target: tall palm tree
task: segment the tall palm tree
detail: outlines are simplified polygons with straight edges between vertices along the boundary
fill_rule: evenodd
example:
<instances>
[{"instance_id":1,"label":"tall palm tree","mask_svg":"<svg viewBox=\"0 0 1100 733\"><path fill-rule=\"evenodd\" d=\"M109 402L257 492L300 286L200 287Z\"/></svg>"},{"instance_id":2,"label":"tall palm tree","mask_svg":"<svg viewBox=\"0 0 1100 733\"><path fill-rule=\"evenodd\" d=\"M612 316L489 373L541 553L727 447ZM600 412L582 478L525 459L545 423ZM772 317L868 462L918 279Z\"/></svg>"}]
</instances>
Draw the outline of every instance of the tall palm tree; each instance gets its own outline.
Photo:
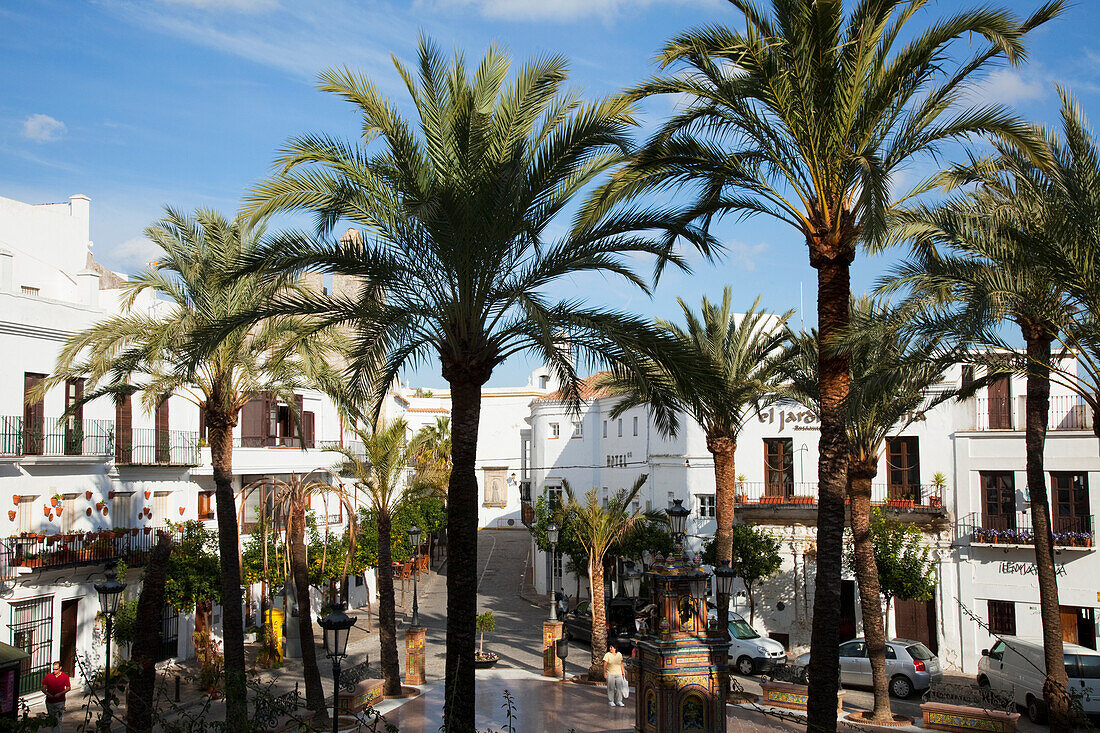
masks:
<instances>
[{"instance_id":1,"label":"tall palm tree","mask_svg":"<svg viewBox=\"0 0 1100 733\"><path fill-rule=\"evenodd\" d=\"M239 266L241 258L259 247L265 228L229 219L214 211L200 210L190 217L168 207L165 217L146 230L146 236L164 251L160 260L134 277L126 286L120 314L103 320L72 337L60 351L55 372L43 386L47 388L71 378L87 377L88 385L80 404L106 396L128 399L133 390L141 391L143 407L151 412L167 395L175 394L196 404L205 417L212 457L222 574L221 588L226 686L227 723L243 725L247 722L239 537L232 478L232 433L243 405L260 392L275 392L293 406L292 389L308 383L335 343L302 317L280 316L224 331L216 341L206 338L213 325L263 306L278 294L292 291L297 285L290 275L246 275L230 280L221 276ZM138 304L139 296L150 291L160 299L152 310Z\"/></svg>"},{"instance_id":2,"label":"tall palm tree","mask_svg":"<svg viewBox=\"0 0 1100 733\"><path fill-rule=\"evenodd\" d=\"M726 286L721 303L713 303L704 297L698 316L682 299L678 300L684 316L684 327L658 318L655 325L678 342L698 367L698 373L688 374L665 367L663 354L646 363L649 373L639 380L634 371L614 369L605 383L615 392L624 396L611 413L615 418L632 407L645 404L651 408L658 431L667 436L675 436L679 428L679 412L684 411L704 429L708 451L713 455L716 492L716 522L715 547L717 564L731 564L736 481L735 458L738 437L746 421L763 400L776 390L779 368L778 356L786 335L785 326L793 311L777 316L759 309L760 297L743 316L732 313L732 289Z\"/></svg>"},{"instance_id":3,"label":"tall palm tree","mask_svg":"<svg viewBox=\"0 0 1100 733\"><path fill-rule=\"evenodd\" d=\"M439 494L445 498L451 467L451 426L449 417L438 417L433 425L424 425L417 433L414 439L417 446L417 452L413 459L413 464L416 470L415 482L424 486L432 488Z\"/></svg>"},{"instance_id":4,"label":"tall palm tree","mask_svg":"<svg viewBox=\"0 0 1100 733\"><path fill-rule=\"evenodd\" d=\"M1039 168L1025 152L1006 143L996 143L996 160L980 160L952 171L950 181L978 186L936 207L915 207L896 216L895 237L911 243L910 259L893 269L880 288L883 292L908 289L915 322L920 330L949 334L983 349L972 356L993 372L1017 362L1026 376L1025 437L1027 487L1030 502L1048 684L1045 689L1047 708L1056 724L1072 726L1065 689L1068 682L1063 662L1061 623L1049 501L1043 455L1048 425L1052 344L1076 317L1063 283L1039 263L1044 250L1053 255L1060 247L1056 211L1049 200L1049 167ZM1009 342L999 331L1004 324L1017 326L1025 344L1023 351Z\"/></svg>"},{"instance_id":5,"label":"tall palm tree","mask_svg":"<svg viewBox=\"0 0 1100 733\"><path fill-rule=\"evenodd\" d=\"M579 404L577 361L631 361L635 353L669 346L646 322L612 310L587 307L581 300L558 298L564 278L591 273L614 274L645 290L645 281L633 270L635 254L648 253L682 265L681 260L647 232L668 213L655 208L638 210L606 223L585 218L556 240L546 233L577 192L623 161L633 123L631 104L617 97L588 103L565 89L566 65L560 57L530 61L508 84L509 59L491 47L471 75L461 54L448 61L432 43L421 39L416 72L394 61L411 94L416 121L408 123L367 78L349 69L323 72L321 88L349 100L362 116L362 139L354 144L316 134L292 139L278 157L276 175L252 192L252 211L258 214L287 210L314 212L318 220L318 236L290 238L253 256L251 266L268 271L322 270L358 278L359 290L348 295L316 293L276 298L264 313L306 313L352 330L351 390L376 405L402 367L437 358L450 387L453 431L447 509L449 560L445 725L456 730L473 729L478 491L475 470L482 387L506 358L526 350L549 363L574 404ZM365 227L334 241L324 238L341 219ZM710 240L689 227L678 233L703 246Z\"/></svg>"},{"instance_id":6,"label":"tall palm tree","mask_svg":"<svg viewBox=\"0 0 1100 733\"><path fill-rule=\"evenodd\" d=\"M770 12L751 0L730 0L746 20L742 33L715 24L676 36L663 48L658 61L675 72L643 83L631 92L632 98L671 94L687 100L684 108L663 124L608 190L596 193L589 211L599 212L627 197L689 186L699 193L679 213L674 226L762 214L790 224L805 241L811 266L818 271L818 333L823 344L847 327L850 269L859 244L879 241L885 235L887 214L899 202L929 189L927 180L899 199L892 191L895 175L921 156L938 152L944 144L981 133L1022 141L1030 139L1030 129L1002 106L966 106L963 91L992 62L1020 63L1025 57L1024 39L1028 31L1060 12L1062 0L1049 1L1027 20L989 6L963 11L920 28L914 20L925 0L772 0ZM811 647L809 725L820 730L835 728L842 541L847 455L841 409L848 389L847 354L821 349L822 415L819 466L818 557Z\"/></svg>"},{"instance_id":7,"label":"tall palm tree","mask_svg":"<svg viewBox=\"0 0 1100 733\"><path fill-rule=\"evenodd\" d=\"M957 390L934 389L958 358L935 337L917 337L903 330L898 313L867 298L854 300L849 331L840 341L850 354L849 394L843 410L848 443L847 487L857 582L860 594L863 628L870 660L875 703L870 717L873 722L891 722L889 686L885 663L885 630L878 574L871 534L871 508L872 486L885 443L890 436L899 434L937 405L959 394ZM817 341L814 334L791 335L791 358L784 364L790 395L815 413L820 414Z\"/></svg>"},{"instance_id":8,"label":"tall palm tree","mask_svg":"<svg viewBox=\"0 0 1100 733\"><path fill-rule=\"evenodd\" d=\"M567 499L563 507L567 522L588 557L588 572L592 613L591 650L591 663L588 675L590 680L604 680L603 656L608 646L606 618L604 563L608 549L623 538L648 516L643 512L631 509L631 505L647 479L648 475L640 475L630 489L609 498L606 505L601 505L595 487L586 493L583 502L578 500L567 481L561 482Z\"/></svg>"},{"instance_id":9,"label":"tall palm tree","mask_svg":"<svg viewBox=\"0 0 1100 733\"><path fill-rule=\"evenodd\" d=\"M401 687L396 628L395 603L392 562L392 542L391 531L393 515L416 495L405 485L404 478L409 463L417 448L407 440L408 426L402 418L388 423L380 421L371 430L360 427L358 421L354 421L353 431L364 446L363 454L344 448L333 448L342 454L340 473L352 477L363 493L370 512L374 515L378 530L378 564L376 569L379 599L378 606L380 657L386 695L399 695Z\"/></svg>"}]
</instances>

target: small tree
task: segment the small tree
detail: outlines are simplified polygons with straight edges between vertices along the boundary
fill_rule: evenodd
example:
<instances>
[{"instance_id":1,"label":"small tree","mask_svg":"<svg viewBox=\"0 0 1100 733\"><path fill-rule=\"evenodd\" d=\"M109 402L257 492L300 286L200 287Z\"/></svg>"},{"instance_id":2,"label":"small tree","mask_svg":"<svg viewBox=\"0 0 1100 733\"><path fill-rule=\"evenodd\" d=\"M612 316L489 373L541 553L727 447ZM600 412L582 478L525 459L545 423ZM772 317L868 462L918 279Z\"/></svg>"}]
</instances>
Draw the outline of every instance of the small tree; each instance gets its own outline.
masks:
<instances>
[{"instance_id":1,"label":"small tree","mask_svg":"<svg viewBox=\"0 0 1100 733\"><path fill-rule=\"evenodd\" d=\"M779 541L766 531L749 524L738 524L733 526L732 539L732 559L731 566L735 574L744 584L750 605L750 625L754 623L755 605L754 586L760 582L777 575L781 567L782 561L779 551L780 545Z\"/></svg>"},{"instance_id":2,"label":"small tree","mask_svg":"<svg viewBox=\"0 0 1100 733\"><path fill-rule=\"evenodd\" d=\"M476 616L476 628L480 635L479 642L479 647L478 656L484 656L484 634L487 632L492 633L495 629L495 619L492 611L487 611Z\"/></svg>"},{"instance_id":3,"label":"small tree","mask_svg":"<svg viewBox=\"0 0 1100 733\"><path fill-rule=\"evenodd\" d=\"M924 543L921 531L914 525L905 523L875 508L872 513L871 526L875 559L879 575L881 593L885 600L885 611L884 618L888 620L892 598L921 601L931 600L936 586L934 561L931 556L931 549ZM849 553L849 565L853 558Z\"/></svg>"}]
</instances>

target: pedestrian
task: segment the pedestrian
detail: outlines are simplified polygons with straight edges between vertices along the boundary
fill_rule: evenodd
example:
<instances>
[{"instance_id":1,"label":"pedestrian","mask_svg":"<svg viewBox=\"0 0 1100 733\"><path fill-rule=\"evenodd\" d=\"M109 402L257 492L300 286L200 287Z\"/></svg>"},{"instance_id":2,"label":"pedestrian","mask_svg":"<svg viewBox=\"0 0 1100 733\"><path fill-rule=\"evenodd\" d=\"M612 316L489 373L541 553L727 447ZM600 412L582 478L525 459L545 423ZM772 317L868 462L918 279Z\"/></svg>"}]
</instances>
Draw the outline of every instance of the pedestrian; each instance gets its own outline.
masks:
<instances>
[{"instance_id":1,"label":"pedestrian","mask_svg":"<svg viewBox=\"0 0 1100 733\"><path fill-rule=\"evenodd\" d=\"M609 706L625 706L623 699L627 695L623 664L623 655L610 643L607 651L603 658Z\"/></svg>"},{"instance_id":2,"label":"pedestrian","mask_svg":"<svg viewBox=\"0 0 1100 733\"><path fill-rule=\"evenodd\" d=\"M52 672L44 676L41 688L46 695L46 712L55 719L53 730L57 733L61 733L62 718L65 707L65 697L67 692L71 690L71 682L69 676L62 671L61 661L55 661L52 666Z\"/></svg>"}]
</instances>

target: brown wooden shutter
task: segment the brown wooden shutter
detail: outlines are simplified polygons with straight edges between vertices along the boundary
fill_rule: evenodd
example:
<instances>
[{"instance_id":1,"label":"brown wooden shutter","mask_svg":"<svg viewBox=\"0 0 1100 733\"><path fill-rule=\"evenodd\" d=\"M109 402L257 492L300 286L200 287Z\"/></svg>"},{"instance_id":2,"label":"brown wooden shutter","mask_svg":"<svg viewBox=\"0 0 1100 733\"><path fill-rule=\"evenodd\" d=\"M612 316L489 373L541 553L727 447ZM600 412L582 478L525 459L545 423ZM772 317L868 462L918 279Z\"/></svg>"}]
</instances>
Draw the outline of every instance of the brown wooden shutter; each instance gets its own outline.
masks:
<instances>
[{"instance_id":1,"label":"brown wooden shutter","mask_svg":"<svg viewBox=\"0 0 1100 733\"><path fill-rule=\"evenodd\" d=\"M156 409L154 430L155 446L155 462L160 463L170 463L169 426L169 396L165 395L161 400Z\"/></svg>"},{"instance_id":2,"label":"brown wooden shutter","mask_svg":"<svg viewBox=\"0 0 1100 733\"><path fill-rule=\"evenodd\" d=\"M264 445L266 410L266 400L264 395L259 395L246 402L241 411L241 425L242 447L259 447Z\"/></svg>"},{"instance_id":3,"label":"brown wooden shutter","mask_svg":"<svg viewBox=\"0 0 1100 733\"><path fill-rule=\"evenodd\" d=\"M301 412L305 447L310 448L315 448L315 414L310 411Z\"/></svg>"},{"instance_id":4,"label":"brown wooden shutter","mask_svg":"<svg viewBox=\"0 0 1100 733\"><path fill-rule=\"evenodd\" d=\"M115 402L116 442L115 451L116 462L122 464L132 464L133 429L132 424L132 413L131 394L116 395Z\"/></svg>"},{"instance_id":5,"label":"brown wooden shutter","mask_svg":"<svg viewBox=\"0 0 1100 733\"><path fill-rule=\"evenodd\" d=\"M46 378L46 375L33 373L25 373L24 386L24 414L23 437L23 454L34 455L42 454L44 448L45 432L44 405L44 398L40 397L32 402L27 402L27 398L32 390L42 381Z\"/></svg>"},{"instance_id":6,"label":"brown wooden shutter","mask_svg":"<svg viewBox=\"0 0 1100 733\"><path fill-rule=\"evenodd\" d=\"M296 438L288 443L295 447L302 447L305 440L303 406L304 408L304 400L303 396L295 394L294 399L294 415L292 413L290 422L291 428L290 434Z\"/></svg>"}]
</instances>

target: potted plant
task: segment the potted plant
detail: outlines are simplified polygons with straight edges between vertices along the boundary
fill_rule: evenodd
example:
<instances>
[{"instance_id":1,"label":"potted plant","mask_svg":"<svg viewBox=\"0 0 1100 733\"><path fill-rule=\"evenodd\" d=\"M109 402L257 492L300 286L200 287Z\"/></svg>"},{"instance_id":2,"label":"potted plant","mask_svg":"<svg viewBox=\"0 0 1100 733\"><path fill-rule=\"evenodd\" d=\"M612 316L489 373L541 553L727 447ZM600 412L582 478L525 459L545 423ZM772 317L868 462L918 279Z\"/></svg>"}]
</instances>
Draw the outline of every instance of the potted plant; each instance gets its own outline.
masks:
<instances>
[{"instance_id":1,"label":"potted plant","mask_svg":"<svg viewBox=\"0 0 1100 733\"><path fill-rule=\"evenodd\" d=\"M736 478L736 492L735 499L736 503L740 503L743 504L748 502L748 498L747 493L745 493L744 485L747 480L746 474L738 474Z\"/></svg>"},{"instance_id":2,"label":"potted plant","mask_svg":"<svg viewBox=\"0 0 1100 733\"><path fill-rule=\"evenodd\" d=\"M56 507L58 506L62 498L61 494L55 494L50 498L51 506Z\"/></svg>"},{"instance_id":3,"label":"potted plant","mask_svg":"<svg viewBox=\"0 0 1100 733\"><path fill-rule=\"evenodd\" d=\"M931 485L935 493L929 496L929 505L937 508L942 506L942 498L946 489L947 481L946 475L941 472L937 472L932 475Z\"/></svg>"},{"instance_id":4,"label":"potted plant","mask_svg":"<svg viewBox=\"0 0 1100 733\"><path fill-rule=\"evenodd\" d=\"M475 654L475 669L484 669L494 666L499 660L499 656L494 653L484 651L484 634L487 632L492 633L495 629L495 620L492 611L487 611L484 613L477 615L475 623L476 628L480 635L480 641L479 648Z\"/></svg>"},{"instance_id":5,"label":"potted plant","mask_svg":"<svg viewBox=\"0 0 1100 733\"><path fill-rule=\"evenodd\" d=\"M8 510L9 521L10 520L14 521L16 517L17 513L15 510Z\"/></svg>"},{"instance_id":6,"label":"potted plant","mask_svg":"<svg viewBox=\"0 0 1100 733\"><path fill-rule=\"evenodd\" d=\"M86 499L89 500L92 498L93 493L90 489L85 491Z\"/></svg>"}]
</instances>

